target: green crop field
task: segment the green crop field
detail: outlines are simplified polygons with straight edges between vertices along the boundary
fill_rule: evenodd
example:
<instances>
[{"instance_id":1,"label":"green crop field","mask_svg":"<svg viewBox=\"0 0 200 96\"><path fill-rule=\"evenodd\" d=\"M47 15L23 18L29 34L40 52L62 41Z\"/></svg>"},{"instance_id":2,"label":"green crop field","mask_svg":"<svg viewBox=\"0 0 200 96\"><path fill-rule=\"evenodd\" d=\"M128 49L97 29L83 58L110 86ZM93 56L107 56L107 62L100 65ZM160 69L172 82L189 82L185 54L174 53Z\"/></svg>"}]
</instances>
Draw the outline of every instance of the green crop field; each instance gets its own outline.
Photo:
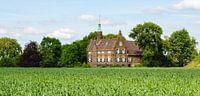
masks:
<instances>
[{"instance_id":1,"label":"green crop field","mask_svg":"<svg viewBox=\"0 0 200 96\"><path fill-rule=\"evenodd\" d=\"M176 95L181 96L200 96L200 69L182 68L123 68L111 68L113 69L107 68L102 69L100 68L86 69L76 68L72 69L62 68L0 68L0 96L103 96L146 96L172 96Z\"/></svg>"}]
</instances>

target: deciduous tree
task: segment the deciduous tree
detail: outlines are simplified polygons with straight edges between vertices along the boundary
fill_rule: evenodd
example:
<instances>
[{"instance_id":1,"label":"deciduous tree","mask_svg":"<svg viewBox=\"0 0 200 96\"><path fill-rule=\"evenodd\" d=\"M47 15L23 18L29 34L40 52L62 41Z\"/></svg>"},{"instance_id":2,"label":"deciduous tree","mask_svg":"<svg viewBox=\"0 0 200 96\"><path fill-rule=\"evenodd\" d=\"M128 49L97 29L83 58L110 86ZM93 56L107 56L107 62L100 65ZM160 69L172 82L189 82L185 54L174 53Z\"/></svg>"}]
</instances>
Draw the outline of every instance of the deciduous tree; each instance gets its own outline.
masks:
<instances>
[{"instance_id":1,"label":"deciduous tree","mask_svg":"<svg viewBox=\"0 0 200 96\"><path fill-rule=\"evenodd\" d=\"M43 41L40 43L40 50L42 57L42 59L40 63L42 67L57 67L57 65L61 55L61 42L57 39L55 38L45 37L41 40Z\"/></svg>"},{"instance_id":2,"label":"deciduous tree","mask_svg":"<svg viewBox=\"0 0 200 96\"><path fill-rule=\"evenodd\" d=\"M20 45L17 41L16 39L6 38L0 38L0 66L17 66L15 65L19 62L19 58L21 53L21 49Z\"/></svg>"},{"instance_id":3,"label":"deciduous tree","mask_svg":"<svg viewBox=\"0 0 200 96\"><path fill-rule=\"evenodd\" d=\"M82 40L78 40L74 42L71 44L67 44L62 46L62 54L60 59L59 66L73 67L78 66L82 66L81 64L87 63L87 58L86 60L87 56L86 49L91 39L92 39L96 38L96 34L95 32L91 32L88 36L85 36Z\"/></svg>"},{"instance_id":4,"label":"deciduous tree","mask_svg":"<svg viewBox=\"0 0 200 96\"><path fill-rule=\"evenodd\" d=\"M135 27L132 30L129 36L130 37L134 39L135 41L143 51L142 54L142 63L146 66L160 66L162 65L162 61L163 53L162 55L163 50L162 45L162 41L161 37L162 33L163 32L161 27L158 25L154 23L150 22L146 22L143 24L139 24Z\"/></svg>"},{"instance_id":5,"label":"deciduous tree","mask_svg":"<svg viewBox=\"0 0 200 96\"><path fill-rule=\"evenodd\" d=\"M41 65L39 64L41 60L41 55L39 51L38 46L36 42L31 41L30 43L26 45L22 55L21 58L19 65L19 66L26 67L38 67Z\"/></svg>"},{"instance_id":6,"label":"deciduous tree","mask_svg":"<svg viewBox=\"0 0 200 96\"><path fill-rule=\"evenodd\" d=\"M168 56L172 58L173 61L176 65L181 67L187 65L197 54L196 45L197 43L195 39L190 37L190 36L187 30L186 29L182 29L172 33L171 37L168 39L167 54Z\"/></svg>"}]
</instances>

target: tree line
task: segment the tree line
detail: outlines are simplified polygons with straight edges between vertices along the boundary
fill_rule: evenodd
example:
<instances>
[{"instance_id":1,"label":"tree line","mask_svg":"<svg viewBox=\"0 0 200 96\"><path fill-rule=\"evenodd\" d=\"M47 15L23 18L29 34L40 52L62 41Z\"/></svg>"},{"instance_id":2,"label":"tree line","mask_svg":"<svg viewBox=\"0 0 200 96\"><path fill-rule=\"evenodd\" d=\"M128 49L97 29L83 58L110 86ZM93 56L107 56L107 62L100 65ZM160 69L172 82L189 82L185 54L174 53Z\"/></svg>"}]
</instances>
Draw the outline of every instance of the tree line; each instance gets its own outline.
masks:
<instances>
[{"instance_id":1,"label":"tree line","mask_svg":"<svg viewBox=\"0 0 200 96\"><path fill-rule=\"evenodd\" d=\"M25 46L23 50L19 43L18 43L16 39L9 38L3 37L5 38L0 38L0 66L11 67L19 66L22 67L91 67L87 63L87 55L86 50L87 46L91 40L96 38L96 32L92 32L81 40L74 41L70 44L66 44L62 45L58 39L49 37L43 37L43 38L39 45L36 41L31 41L27 44ZM149 67L174 67L176 66L181 67L187 65L198 53L196 47L197 42L194 38L190 37L189 32L185 29L178 30L172 33L171 36L163 39L161 36L163 32L162 28L158 25L154 23L150 22L144 22L146 23L136 25L130 32L129 37L133 39L136 43L142 50L141 65ZM109 34L102 37L105 39L109 39L118 37L113 34Z\"/></svg>"},{"instance_id":2,"label":"tree line","mask_svg":"<svg viewBox=\"0 0 200 96\"><path fill-rule=\"evenodd\" d=\"M90 67L87 63L87 56L86 49L91 39L95 39L96 38L96 34L95 32L91 32L88 36L85 36L82 40L78 40L73 42L70 44L66 44L62 45L60 41L58 39L49 37L43 37L43 38L40 44L34 41L30 41L29 43L25 45L24 49L22 52L22 48L16 39L9 38L5 37L4 38L0 38L0 66L5 67L13 67L17 66L22 67ZM109 34L102 37L106 39L111 38L115 38L118 36L113 34Z\"/></svg>"},{"instance_id":3,"label":"tree line","mask_svg":"<svg viewBox=\"0 0 200 96\"><path fill-rule=\"evenodd\" d=\"M143 66L152 67L182 67L190 63L195 57L198 53L196 47L197 43L195 39L190 36L188 31L185 29L178 30L172 33L170 37L166 37L165 39L162 39L161 36L163 32L162 28L158 25L154 23L150 22L146 22L143 24L139 24L135 27L134 27L129 35L129 37L133 38L135 41L143 51L142 52L142 58L141 62Z\"/></svg>"}]
</instances>

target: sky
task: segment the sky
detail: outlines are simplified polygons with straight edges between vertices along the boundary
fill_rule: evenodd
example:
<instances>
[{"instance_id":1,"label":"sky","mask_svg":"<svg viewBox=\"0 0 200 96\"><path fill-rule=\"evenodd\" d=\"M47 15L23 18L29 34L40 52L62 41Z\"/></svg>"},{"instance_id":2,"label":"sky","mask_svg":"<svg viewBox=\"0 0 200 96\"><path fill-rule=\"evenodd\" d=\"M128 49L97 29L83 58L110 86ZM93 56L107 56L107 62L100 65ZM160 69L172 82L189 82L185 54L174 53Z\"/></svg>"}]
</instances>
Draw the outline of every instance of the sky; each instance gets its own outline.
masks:
<instances>
[{"instance_id":1,"label":"sky","mask_svg":"<svg viewBox=\"0 0 200 96\"><path fill-rule=\"evenodd\" d=\"M48 36L58 38L63 44L67 44L80 39L87 35L91 32L97 30L97 25L99 20L99 16L101 17L101 21L103 33L104 34L112 33L117 35L119 30L122 30L122 34L129 40L132 40L128 36L132 28L139 24L146 22L153 22L159 25L163 28L163 33L162 37L166 36L170 36L173 31L179 30L184 28L188 30L189 34L197 40L197 42L200 42L199 30L200 28L200 0L0 0L0 37L8 37L17 39L23 48L29 41L37 41L39 44L44 36ZM200 43L196 48L200 49Z\"/></svg>"}]
</instances>

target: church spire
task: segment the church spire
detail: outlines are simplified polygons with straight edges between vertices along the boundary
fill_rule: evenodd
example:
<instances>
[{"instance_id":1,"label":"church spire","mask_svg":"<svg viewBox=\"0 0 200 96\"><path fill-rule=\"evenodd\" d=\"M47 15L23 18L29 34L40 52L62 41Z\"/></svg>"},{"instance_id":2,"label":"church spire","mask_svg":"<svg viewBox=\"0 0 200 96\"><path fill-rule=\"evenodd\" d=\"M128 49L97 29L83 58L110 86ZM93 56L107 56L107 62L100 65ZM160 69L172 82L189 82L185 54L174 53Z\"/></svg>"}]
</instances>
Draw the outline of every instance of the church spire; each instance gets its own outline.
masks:
<instances>
[{"instance_id":1,"label":"church spire","mask_svg":"<svg viewBox=\"0 0 200 96\"><path fill-rule=\"evenodd\" d=\"M99 21L98 28L96 32L97 37L96 38L98 41L102 39L103 37L102 31L101 28L100 15L99 17Z\"/></svg>"},{"instance_id":2,"label":"church spire","mask_svg":"<svg viewBox=\"0 0 200 96\"><path fill-rule=\"evenodd\" d=\"M121 36L122 36L122 33L120 29L118 35Z\"/></svg>"},{"instance_id":3,"label":"church spire","mask_svg":"<svg viewBox=\"0 0 200 96\"><path fill-rule=\"evenodd\" d=\"M99 19L97 32L102 32L101 25L101 19L100 21L101 18L99 14Z\"/></svg>"}]
</instances>

